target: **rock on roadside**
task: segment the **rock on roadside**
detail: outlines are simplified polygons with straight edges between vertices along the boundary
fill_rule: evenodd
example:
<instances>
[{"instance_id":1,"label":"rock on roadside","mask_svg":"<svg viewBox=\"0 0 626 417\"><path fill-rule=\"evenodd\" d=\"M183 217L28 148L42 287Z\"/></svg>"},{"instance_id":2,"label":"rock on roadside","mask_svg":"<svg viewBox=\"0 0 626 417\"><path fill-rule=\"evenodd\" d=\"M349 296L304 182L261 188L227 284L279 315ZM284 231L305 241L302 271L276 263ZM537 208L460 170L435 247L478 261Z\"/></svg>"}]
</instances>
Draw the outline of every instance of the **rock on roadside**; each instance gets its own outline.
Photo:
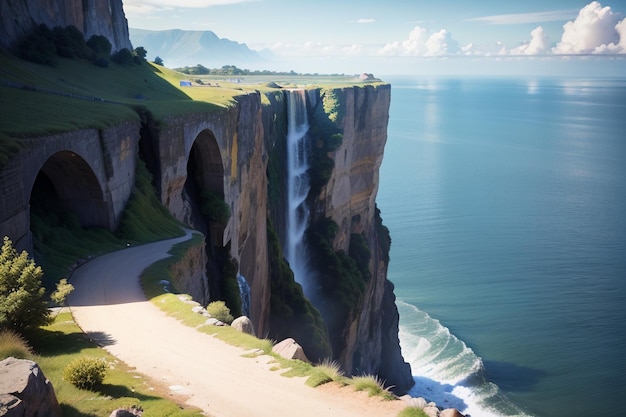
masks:
<instances>
[{"instance_id":1,"label":"rock on roadside","mask_svg":"<svg viewBox=\"0 0 626 417\"><path fill-rule=\"evenodd\" d=\"M62 413L52 385L35 362L28 360L10 357L0 362L0 415L7 417L34 417L38 416L61 417Z\"/></svg>"},{"instance_id":2,"label":"rock on roadside","mask_svg":"<svg viewBox=\"0 0 626 417\"><path fill-rule=\"evenodd\" d=\"M237 318L232 322L231 327L232 327L244 333L249 334L253 336L257 336L255 334L254 327L251 321L248 317L244 316L241 316Z\"/></svg>"},{"instance_id":3,"label":"rock on roadside","mask_svg":"<svg viewBox=\"0 0 626 417\"><path fill-rule=\"evenodd\" d=\"M304 352L303 348L292 338L287 338L277 344L273 347L272 351L287 359L297 359L307 363L310 363Z\"/></svg>"}]
</instances>

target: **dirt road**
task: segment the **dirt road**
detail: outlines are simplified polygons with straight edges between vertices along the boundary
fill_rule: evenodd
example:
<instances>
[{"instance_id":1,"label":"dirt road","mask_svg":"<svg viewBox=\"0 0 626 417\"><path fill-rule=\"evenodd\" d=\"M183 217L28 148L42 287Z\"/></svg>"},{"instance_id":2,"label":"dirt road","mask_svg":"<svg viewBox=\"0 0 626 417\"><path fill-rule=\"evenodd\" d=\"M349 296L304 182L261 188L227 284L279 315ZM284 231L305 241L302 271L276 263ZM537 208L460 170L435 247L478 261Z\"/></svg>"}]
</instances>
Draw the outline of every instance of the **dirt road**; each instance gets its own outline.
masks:
<instances>
[{"instance_id":1,"label":"dirt road","mask_svg":"<svg viewBox=\"0 0 626 417\"><path fill-rule=\"evenodd\" d=\"M185 237L129 248L99 257L77 269L71 279L75 289L68 300L74 317L84 331L114 355L147 376L170 387L173 392L184 395L188 404L198 407L214 417L272 417L283 416L320 417L395 416L403 407L400 401L384 402L369 399L361 393L353 393L350 388L327 387L315 389L305 386L303 378L293 379L280 376L280 372L271 371L270 357L246 358L241 356L246 352L184 325L165 314L145 298L139 284L139 276L148 265L169 256L167 252L173 244L190 238L189 232Z\"/></svg>"}]
</instances>

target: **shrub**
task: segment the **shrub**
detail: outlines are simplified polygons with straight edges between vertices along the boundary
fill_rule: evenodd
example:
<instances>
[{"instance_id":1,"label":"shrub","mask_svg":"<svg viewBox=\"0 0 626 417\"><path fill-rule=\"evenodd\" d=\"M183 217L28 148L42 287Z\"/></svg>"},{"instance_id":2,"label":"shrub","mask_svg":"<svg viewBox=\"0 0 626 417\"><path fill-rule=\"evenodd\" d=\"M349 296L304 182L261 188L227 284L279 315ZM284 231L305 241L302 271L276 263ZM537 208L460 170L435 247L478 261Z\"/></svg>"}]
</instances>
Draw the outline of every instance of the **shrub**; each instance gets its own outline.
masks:
<instances>
[{"instance_id":1,"label":"shrub","mask_svg":"<svg viewBox=\"0 0 626 417\"><path fill-rule=\"evenodd\" d=\"M428 417L428 414L425 413L423 409L415 407L408 407L404 409L398 414L398 417Z\"/></svg>"},{"instance_id":2,"label":"shrub","mask_svg":"<svg viewBox=\"0 0 626 417\"><path fill-rule=\"evenodd\" d=\"M65 369L63 373L63 379L69 382L80 389L92 390L102 384L107 372L107 365L104 359L83 357L72 361Z\"/></svg>"},{"instance_id":3,"label":"shrub","mask_svg":"<svg viewBox=\"0 0 626 417\"><path fill-rule=\"evenodd\" d=\"M45 290L42 286L43 271L29 256L27 252L23 250L20 255L12 244L11 240L5 236L3 245L0 251L0 328L11 328L19 332L37 327L49 323L50 317L44 298Z\"/></svg>"},{"instance_id":4,"label":"shrub","mask_svg":"<svg viewBox=\"0 0 626 417\"><path fill-rule=\"evenodd\" d=\"M40 64L48 65L53 67L57 65L56 55L57 53L56 47L53 41L52 31L47 26L42 24L36 28L33 32L20 42L18 49L19 56L23 59Z\"/></svg>"},{"instance_id":5,"label":"shrub","mask_svg":"<svg viewBox=\"0 0 626 417\"><path fill-rule=\"evenodd\" d=\"M224 301L215 301L210 303L207 307L207 311L210 316L227 324L231 324L234 319L230 312L230 309L226 305Z\"/></svg>"},{"instance_id":6,"label":"shrub","mask_svg":"<svg viewBox=\"0 0 626 417\"><path fill-rule=\"evenodd\" d=\"M90 56L91 52L85 41L83 34L74 26L69 25L65 27L57 26L52 29L52 40L56 48L57 55L70 59L75 57L82 58L87 58Z\"/></svg>"},{"instance_id":7,"label":"shrub","mask_svg":"<svg viewBox=\"0 0 626 417\"><path fill-rule=\"evenodd\" d=\"M73 285L69 283L66 278L62 278L56 285L56 289L51 295L51 300L55 303L60 306L64 305L67 297L74 289Z\"/></svg>"},{"instance_id":8,"label":"shrub","mask_svg":"<svg viewBox=\"0 0 626 417\"><path fill-rule=\"evenodd\" d=\"M314 387L328 383L333 381L342 383L345 385L343 373L339 364L326 358L322 363L316 366L311 370L310 375L306 382L307 385Z\"/></svg>"},{"instance_id":9,"label":"shrub","mask_svg":"<svg viewBox=\"0 0 626 417\"><path fill-rule=\"evenodd\" d=\"M132 52L127 48L123 48L111 55L111 59L115 62L121 65L130 65L134 63L134 56Z\"/></svg>"},{"instance_id":10,"label":"shrub","mask_svg":"<svg viewBox=\"0 0 626 417\"><path fill-rule=\"evenodd\" d=\"M25 340L16 332L9 330L0 331L0 360L10 357L14 357L20 359L28 359L31 355L31 349Z\"/></svg>"},{"instance_id":11,"label":"shrub","mask_svg":"<svg viewBox=\"0 0 626 417\"><path fill-rule=\"evenodd\" d=\"M111 52L112 46L109 40L105 36L99 35L92 35L86 43L87 45L95 54L100 55L109 56Z\"/></svg>"},{"instance_id":12,"label":"shrub","mask_svg":"<svg viewBox=\"0 0 626 417\"><path fill-rule=\"evenodd\" d=\"M388 388L385 388L383 383L378 377L369 375L362 376L357 376L352 378L352 384L356 391L364 391L368 392L369 396L380 396L386 400L392 400L396 398L389 390Z\"/></svg>"},{"instance_id":13,"label":"shrub","mask_svg":"<svg viewBox=\"0 0 626 417\"><path fill-rule=\"evenodd\" d=\"M231 215L230 207L226 203L222 194L212 191L205 191L201 194L202 202L201 212L208 217L210 221L218 223L225 226L228 222Z\"/></svg>"}]
</instances>

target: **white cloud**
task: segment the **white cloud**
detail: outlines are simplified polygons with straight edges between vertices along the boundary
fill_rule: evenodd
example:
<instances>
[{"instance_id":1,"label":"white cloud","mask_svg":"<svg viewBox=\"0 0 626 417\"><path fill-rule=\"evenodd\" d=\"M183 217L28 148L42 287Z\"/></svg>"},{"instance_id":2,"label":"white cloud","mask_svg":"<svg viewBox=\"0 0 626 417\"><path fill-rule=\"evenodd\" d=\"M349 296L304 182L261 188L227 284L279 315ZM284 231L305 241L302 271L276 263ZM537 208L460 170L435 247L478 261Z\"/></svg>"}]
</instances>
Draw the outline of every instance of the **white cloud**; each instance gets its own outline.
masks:
<instances>
[{"instance_id":1,"label":"white cloud","mask_svg":"<svg viewBox=\"0 0 626 417\"><path fill-rule=\"evenodd\" d=\"M523 24L556 21L561 21L570 19L576 15L577 10L573 9L569 9L567 10L559 10L540 12L531 13L509 14L488 16L476 18L466 19L469 21L481 21L489 24L496 25Z\"/></svg>"},{"instance_id":2,"label":"white cloud","mask_svg":"<svg viewBox=\"0 0 626 417\"><path fill-rule=\"evenodd\" d=\"M362 18L357 20L357 23L362 24L376 23L376 19L370 18Z\"/></svg>"},{"instance_id":3,"label":"white cloud","mask_svg":"<svg viewBox=\"0 0 626 417\"><path fill-rule=\"evenodd\" d=\"M618 15L614 14L609 6L603 7L599 2L595 1L582 8L574 21L569 21L563 26L564 30L561 40L551 51L556 54L581 54L626 52L624 48L625 36L624 19L620 23Z\"/></svg>"},{"instance_id":4,"label":"white cloud","mask_svg":"<svg viewBox=\"0 0 626 417\"><path fill-rule=\"evenodd\" d=\"M430 36L428 40L425 45L427 49L425 56L439 56L451 54L457 54L459 51L459 45L457 41L453 39L450 33L444 29L443 29L438 32Z\"/></svg>"},{"instance_id":5,"label":"white cloud","mask_svg":"<svg viewBox=\"0 0 626 417\"><path fill-rule=\"evenodd\" d=\"M437 56L460 53L460 49L457 41L453 39L451 33L443 29L429 36L427 30L419 26L415 26L406 40L387 43L383 48L379 50L379 55L392 56Z\"/></svg>"},{"instance_id":6,"label":"white cloud","mask_svg":"<svg viewBox=\"0 0 626 417\"><path fill-rule=\"evenodd\" d=\"M363 50L363 46L359 44L355 44L342 48L342 52L346 55L351 56L357 56L361 54Z\"/></svg>"},{"instance_id":7,"label":"white cloud","mask_svg":"<svg viewBox=\"0 0 626 417\"><path fill-rule=\"evenodd\" d=\"M550 45L549 39L540 25L531 32L531 41L515 48L510 51L510 55L541 55L545 54L549 51Z\"/></svg>"}]
</instances>

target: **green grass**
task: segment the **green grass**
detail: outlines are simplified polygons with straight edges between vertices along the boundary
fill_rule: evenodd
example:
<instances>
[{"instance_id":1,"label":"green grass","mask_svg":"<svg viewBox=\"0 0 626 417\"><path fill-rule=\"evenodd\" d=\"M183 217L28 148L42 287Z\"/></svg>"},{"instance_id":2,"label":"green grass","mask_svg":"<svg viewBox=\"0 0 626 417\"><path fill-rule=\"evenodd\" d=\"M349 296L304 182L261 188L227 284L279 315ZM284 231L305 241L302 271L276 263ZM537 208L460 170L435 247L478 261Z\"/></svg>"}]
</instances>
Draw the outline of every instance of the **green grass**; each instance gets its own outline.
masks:
<instances>
[{"instance_id":1,"label":"green grass","mask_svg":"<svg viewBox=\"0 0 626 417\"><path fill-rule=\"evenodd\" d=\"M53 384L56 395L65 417L84 417L107 416L115 409L120 407L141 406L146 416L175 417L204 415L198 410L190 407L182 408L179 404L164 398L170 394L163 387L156 385L131 369L126 365L89 341L72 319L71 314L64 310L51 325L42 328L31 337L34 353L29 359L38 363L45 375ZM108 371L102 385L94 391L79 389L63 379L63 373L67 365L76 359L85 357L103 359L108 363ZM5 337L3 333L0 337L0 346L4 345ZM0 359L4 358L5 351L0 349Z\"/></svg>"},{"instance_id":2,"label":"green grass","mask_svg":"<svg viewBox=\"0 0 626 417\"><path fill-rule=\"evenodd\" d=\"M398 417L428 417L428 415L422 410L424 409L413 407L408 407L404 409L398 414Z\"/></svg>"},{"instance_id":3,"label":"green grass","mask_svg":"<svg viewBox=\"0 0 626 417\"><path fill-rule=\"evenodd\" d=\"M9 357L14 357L20 359L32 359L32 351L26 340L18 334L9 330L0 331L0 360Z\"/></svg>"},{"instance_id":4,"label":"green grass","mask_svg":"<svg viewBox=\"0 0 626 417\"><path fill-rule=\"evenodd\" d=\"M379 396L386 400L394 400L398 398L386 388L383 383L380 379L374 376L368 375L363 376L356 376L351 378L350 383L356 391L364 391L368 392L369 396Z\"/></svg>"},{"instance_id":5,"label":"green grass","mask_svg":"<svg viewBox=\"0 0 626 417\"><path fill-rule=\"evenodd\" d=\"M139 120L138 115L128 106L80 100L5 87L0 87L0 108L2 112L2 118L0 118L0 131L6 135L15 138L42 136L83 129L94 128L98 129L116 125L128 120Z\"/></svg>"}]
</instances>

